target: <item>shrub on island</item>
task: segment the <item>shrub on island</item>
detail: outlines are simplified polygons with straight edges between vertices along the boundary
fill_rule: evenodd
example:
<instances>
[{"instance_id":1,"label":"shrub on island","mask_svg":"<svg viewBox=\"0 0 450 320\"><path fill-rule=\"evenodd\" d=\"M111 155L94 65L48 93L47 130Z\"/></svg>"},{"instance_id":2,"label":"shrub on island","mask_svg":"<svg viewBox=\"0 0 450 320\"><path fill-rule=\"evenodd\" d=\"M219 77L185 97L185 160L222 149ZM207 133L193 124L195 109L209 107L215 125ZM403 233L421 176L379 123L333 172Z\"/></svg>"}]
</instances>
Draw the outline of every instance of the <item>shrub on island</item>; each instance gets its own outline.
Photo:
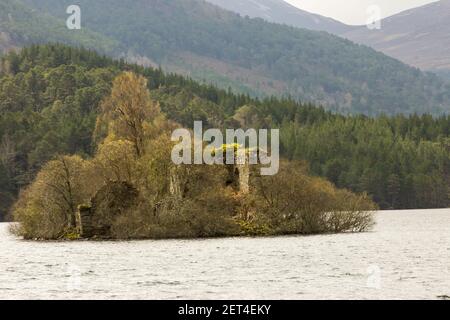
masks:
<instances>
[{"instance_id":1,"label":"shrub on island","mask_svg":"<svg viewBox=\"0 0 450 320\"><path fill-rule=\"evenodd\" d=\"M171 152L173 145L169 135L178 125L167 120L151 97L145 79L127 71L114 80L111 95L104 100L101 112L97 120L96 141L100 141L94 158L85 160L78 156L59 156L43 167L32 184L24 190L14 208L14 220L19 223L12 228L14 233L27 239L76 239L80 237L117 239L180 238L330 233L335 232L359 232L368 230L373 225L372 214L376 207L366 194L358 195L340 189L323 179L310 176L304 163L282 161L279 174L272 176L260 176L247 169L245 176L227 165L175 165L171 160Z\"/></svg>"}]
</instances>

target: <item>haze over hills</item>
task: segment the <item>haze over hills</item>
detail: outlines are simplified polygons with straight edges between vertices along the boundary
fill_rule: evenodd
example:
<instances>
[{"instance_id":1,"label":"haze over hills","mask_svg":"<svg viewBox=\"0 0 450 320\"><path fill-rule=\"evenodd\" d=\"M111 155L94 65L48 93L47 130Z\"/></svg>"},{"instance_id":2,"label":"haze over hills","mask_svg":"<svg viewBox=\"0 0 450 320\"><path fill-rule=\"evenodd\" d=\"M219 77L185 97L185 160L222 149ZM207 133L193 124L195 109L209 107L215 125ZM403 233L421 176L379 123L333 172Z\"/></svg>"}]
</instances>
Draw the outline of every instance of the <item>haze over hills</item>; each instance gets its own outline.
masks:
<instances>
[{"instance_id":1,"label":"haze over hills","mask_svg":"<svg viewBox=\"0 0 450 320\"><path fill-rule=\"evenodd\" d=\"M352 29L353 28L335 20L301 10L282 0L205 0L208 2L212 3L230 11L236 12L243 16L248 16L254 18L261 18L271 22L279 23L312 30L322 31L326 31L333 34L341 34Z\"/></svg>"},{"instance_id":2,"label":"haze over hills","mask_svg":"<svg viewBox=\"0 0 450 320\"><path fill-rule=\"evenodd\" d=\"M420 68L424 70L434 70L441 71L450 70L450 0L443 0L420 7L405 11L401 13L382 20L382 26L380 30L370 30L364 27L359 28L341 35L356 42L368 45L388 55L396 58L406 63Z\"/></svg>"},{"instance_id":3,"label":"haze over hills","mask_svg":"<svg viewBox=\"0 0 450 320\"><path fill-rule=\"evenodd\" d=\"M166 70L188 75L194 78L255 96L263 97L272 95L286 96L323 105L327 108L341 113L362 113L368 115L406 113L430 113L437 114L450 112L450 86L435 75L423 73L375 51L324 32L311 31L267 22L260 19L243 18L236 14L200 0L95 0L78 0L82 10L82 32L76 30L68 31L68 37L60 37L55 40L70 44L76 43L105 52L114 57L121 56L143 64L160 65ZM73 3L69 0L43 0L37 1L3 0L5 4L27 3L33 15L52 14L55 21L63 28L67 19L66 8ZM54 41L56 34L36 24L31 29L27 24L30 19L14 19L13 28L19 26L26 35L26 43Z\"/></svg>"},{"instance_id":4,"label":"haze over hills","mask_svg":"<svg viewBox=\"0 0 450 320\"><path fill-rule=\"evenodd\" d=\"M74 45L81 45L89 47L93 47L102 52L107 52L117 45L114 41L104 36L88 30L81 30L75 33L68 30L65 24L65 20L56 18L43 11L38 11L20 1L1 0L0 3L0 53L10 49L15 48L31 43L56 42L62 42Z\"/></svg>"},{"instance_id":5,"label":"haze over hills","mask_svg":"<svg viewBox=\"0 0 450 320\"><path fill-rule=\"evenodd\" d=\"M262 18L268 21L285 24L307 29L325 31L371 47L405 63L426 70L431 70L448 76L450 69L450 23L450 0L444 0L402 12L382 20L382 30L370 30L364 26L357 27L346 25L335 20L301 10L287 3L283 0L206 0L228 10L233 11L245 16Z\"/></svg>"}]
</instances>

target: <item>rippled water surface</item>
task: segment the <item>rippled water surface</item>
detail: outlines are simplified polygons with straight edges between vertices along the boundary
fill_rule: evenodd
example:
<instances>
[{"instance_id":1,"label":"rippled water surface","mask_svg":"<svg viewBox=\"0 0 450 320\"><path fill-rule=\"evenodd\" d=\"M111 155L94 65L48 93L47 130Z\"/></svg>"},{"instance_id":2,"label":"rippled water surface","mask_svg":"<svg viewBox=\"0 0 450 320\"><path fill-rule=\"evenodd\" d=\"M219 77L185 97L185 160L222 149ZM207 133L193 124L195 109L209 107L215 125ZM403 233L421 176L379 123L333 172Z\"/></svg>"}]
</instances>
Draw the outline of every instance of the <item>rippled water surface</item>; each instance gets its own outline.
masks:
<instances>
[{"instance_id":1,"label":"rippled water surface","mask_svg":"<svg viewBox=\"0 0 450 320\"><path fill-rule=\"evenodd\" d=\"M361 234L348 234L302 237L209 239L205 240L117 242L30 242L17 239L8 234L8 224L0 224L0 299L69 299L90 299L287 299L414 299L418 298L435 299L441 296L450 296L450 209L444 210L401 211L386 211L376 214L377 225L373 232Z\"/></svg>"}]
</instances>

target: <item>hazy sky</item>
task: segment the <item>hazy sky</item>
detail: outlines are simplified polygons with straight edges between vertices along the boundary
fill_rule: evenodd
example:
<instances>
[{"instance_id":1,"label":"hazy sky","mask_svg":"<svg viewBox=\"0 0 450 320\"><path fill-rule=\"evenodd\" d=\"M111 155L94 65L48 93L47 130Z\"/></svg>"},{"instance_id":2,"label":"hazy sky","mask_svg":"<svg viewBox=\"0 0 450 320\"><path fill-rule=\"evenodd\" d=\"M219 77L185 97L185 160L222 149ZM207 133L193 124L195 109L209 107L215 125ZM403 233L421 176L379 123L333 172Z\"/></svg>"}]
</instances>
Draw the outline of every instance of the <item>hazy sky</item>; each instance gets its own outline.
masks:
<instances>
[{"instance_id":1,"label":"hazy sky","mask_svg":"<svg viewBox=\"0 0 450 320\"><path fill-rule=\"evenodd\" d=\"M284 0L301 9L312 12L317 13L321 15L330 17L348 24L366 24L368 17L367 8L372 5L378 5L381 10L382 17L386 17L404 10L430 3L438 0Z\"/></svg>"}]
</instances>

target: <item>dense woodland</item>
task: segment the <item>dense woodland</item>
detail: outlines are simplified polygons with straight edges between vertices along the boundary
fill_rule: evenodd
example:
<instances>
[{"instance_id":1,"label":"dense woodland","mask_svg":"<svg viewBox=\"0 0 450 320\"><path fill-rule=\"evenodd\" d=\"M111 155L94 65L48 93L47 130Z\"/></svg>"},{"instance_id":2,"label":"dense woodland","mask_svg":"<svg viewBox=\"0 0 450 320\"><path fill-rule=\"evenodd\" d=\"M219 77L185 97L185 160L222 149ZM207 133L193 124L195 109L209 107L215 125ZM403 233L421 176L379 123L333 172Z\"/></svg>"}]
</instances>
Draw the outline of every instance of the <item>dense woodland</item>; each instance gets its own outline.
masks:
<instances>
[{"instance_id":1,"label":"dense woodland","mask_svg":"<svg viewBox=\"0 0 450 320\"><path fill-rule=\"evenodd\" d=\"M113 80L124 71L132 71L147 78L151 99L158 102L162 112L168 119L185 127L191 127L194 120L203 120L210 127L227 128L232 127L281 128L282 155L287 159L307 161L312 174L324 177L338 186L357 192L367 192L381 208L429 208L449 206L450 167L450 116L435 117L422 115L369 118L365 116L349 116L337 115L318 107L302 104L290 99L271 99L260 100L199 84L183 77L164 73L160 69L145 68L100 56L92 51L56 45L26 47L19 54L11 53L2 58L0 78L0 211L5 215L21 189L28 185L45 164L59 155L78 155L85 158L95 155L99 141L93 136L101 103L111 92Z\"/></svg>"},{"instance_id":2,"label":"dense woodland","mask_svg":"<svg viewBox=\"0 0 450 320\"><path fill-rule=\"evenodd\" d=\"M262 20L245 18L198 0L77 0L82 10L82 30L73 32L65 31L66 8L73 3L69 0L3 0L1 6L7 6L0 12L4 12L6 24L2 28L12 33L25 44L59 41L72 45L76 43L116 57L122 56L142 62L160 65L166 70L187 74L197 80L215 83L219 86L262 98L272 95L281 97L291 96L296 100L313 102L324 106L329 110L347 114L364 114L368 115L428 113L438 115L450 111L450 85L435 75L422 72L368 48L326 33L307 30L269 23ZM29 5L28 9L13 10L20 4ZM52 14L52 19L41 19L44 14ZM7 12L11 12L12 21L8 19ZM25 18L19 12L29 12ZM42 22L52 23L51 28Z\"/></svg>"},{"instance_id":3,"label":"dense woodland","mask_svg":"<svg viewBox=\"0 0 450 320\"><path fill-rule=\"evenodd\" d=\"M171 151L175 144L170 138L173 130L182 126L169 119L161 111L159 102L153 99L148 87L148 79L127 70L113 79L111 93L102 100L96 121L94 136L97 141L93 157L82 157L78 155L59 155L44 165L30 185L23 189L13 209L13 219L18 223L10 225L12 232L27 239L52 240L58 239L75 240L80 238L95 239L199 238L204 237L334 233L341 232L361 232L369 230L373 224L373 211L377 208L366 193L356 194L344 189L340 189L323 179L310 176L303 163L283 161L280 174L272 176L262 176L256 173L257 167L247 168L253 172L245 182L246 187L242 188L242 182L236 175L238 167L228 164L204 165L175 165L171 158ZM232 144L213 149L215 154L232 152L236 158L236 146Z\"/></svg>"}]
</instances>

